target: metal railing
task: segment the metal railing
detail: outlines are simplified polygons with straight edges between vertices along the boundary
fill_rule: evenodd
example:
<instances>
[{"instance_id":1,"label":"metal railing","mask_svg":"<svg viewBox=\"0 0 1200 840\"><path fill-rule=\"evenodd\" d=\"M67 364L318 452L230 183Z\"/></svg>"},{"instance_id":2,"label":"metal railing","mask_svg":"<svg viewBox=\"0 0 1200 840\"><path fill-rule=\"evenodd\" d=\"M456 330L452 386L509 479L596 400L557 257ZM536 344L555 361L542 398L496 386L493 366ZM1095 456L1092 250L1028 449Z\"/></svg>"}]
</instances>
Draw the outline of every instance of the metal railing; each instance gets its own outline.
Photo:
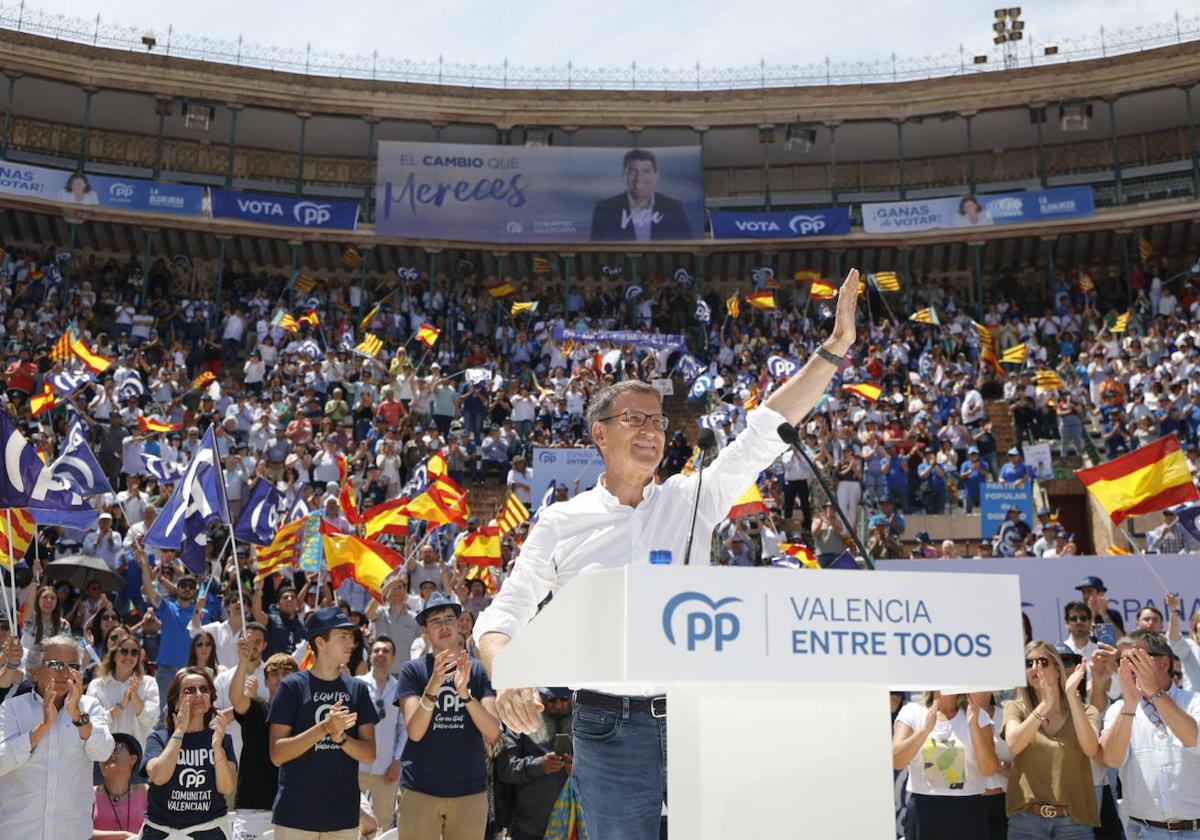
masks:
<instances>
[{"instance_id":1,"label":"metal railing","mask_svg":"<svg viewBox=\"0 0 1200 840\"><path fill-rule=\"evenodd\" d=\"M152 48L143 40L148 30L95 18L71 17L35 9L23 3L0 3L0 28L76 43L132 52L142 52L261 69L318 76L484 88L554 90L724 90L896 82L1008 70L1001 48L994 46L978 54L987 56L987 64L974 64L976 53L961 47L957 53L915 58L895 55L876 61L836 61L829 58L809 64L776 65L765 62L737 67L696 65L684 68L645 67L635 62L621 66L591 68L568 62L565 67L523 66L504 61L499 64L467 64L451 61L398 59L378 55L332 54L313 49L311 42L301 49L248 43L240 35L236 42L180 33L170 27L155 34ZM1200 16L1184 17L1176 13L1172 20L1123 30L1100 29L1053 41L1058 52L1045 56L1046 43L1027 37L1017 52L1016 67L1054 65L1123 54L1200 40Z\"/></svg>"}]
</instances>

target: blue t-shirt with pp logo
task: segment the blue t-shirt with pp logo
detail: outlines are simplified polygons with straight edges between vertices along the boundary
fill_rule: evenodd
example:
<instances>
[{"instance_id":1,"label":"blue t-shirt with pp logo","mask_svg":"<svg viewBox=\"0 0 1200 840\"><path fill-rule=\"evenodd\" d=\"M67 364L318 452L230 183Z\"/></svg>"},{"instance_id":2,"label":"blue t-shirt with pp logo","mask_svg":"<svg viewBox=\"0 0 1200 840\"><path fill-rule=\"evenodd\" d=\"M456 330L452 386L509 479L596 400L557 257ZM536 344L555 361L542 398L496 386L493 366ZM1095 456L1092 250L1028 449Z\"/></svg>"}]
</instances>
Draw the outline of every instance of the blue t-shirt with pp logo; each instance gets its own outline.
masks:
<instances>
[{"instance_id":1,"label":"blue t-shirt with pp logo","mask_svg":"<svg viewBox=\"0 0 1200 840\"><path fill-rule=\"evenodd\" d=\"M487 790L486 754L484 740L454 688L451 674L439 689L436 706L426 733L418 742L409 737L402 754L401 786L430 796L455 797L475 794ZM434 659L433 653L405 662L400 671L397 705L402 707L405 696L422 696L431 677ZM480 660L472 659L469 689L475 701L496 695Z\"/></svg>"},{"instance_id":2,"label":"blue t-shirt with pp logo","mask_svg":"<svg viewBox=\"0 0 1200 840\"><path fill-rule=\"evenodd\" d=\"M273 824L312 832L334 832L357 827L359 818L358 762L328 737L323 737L314 747L279 768L279 783L273 811ZM288 675L281 683L270 707L268 724L285 724L290 727L292 736L302 733L327 716L330 709L340 700L344 708L357 714L356 725L346 732L349 737L359 738L359 727L379 721L376 710L365 683L343 674L333 681L318 679L309 670Z\"/></svg>"},{"instance_id":3,"label":"blue t-shirt with pp logo","mask_svg":"<svg viewBox=\"0 0 1200 840\"><path fill-rule=\"evenodd\" d=\"M204 823L225 816L227 808L225 796L217 792L212 745L213 732L206 728L201 731L185 733L172 777L163 785L151 784L148 789L146 818L158 826L181 829ZM165 751L171 735L161 727L151 733L147 740L145 756L147 762L159 756ZM222 741L226 757L232 761L235 754L231 737L227 733Z\"/></svg>"}]
</instances>

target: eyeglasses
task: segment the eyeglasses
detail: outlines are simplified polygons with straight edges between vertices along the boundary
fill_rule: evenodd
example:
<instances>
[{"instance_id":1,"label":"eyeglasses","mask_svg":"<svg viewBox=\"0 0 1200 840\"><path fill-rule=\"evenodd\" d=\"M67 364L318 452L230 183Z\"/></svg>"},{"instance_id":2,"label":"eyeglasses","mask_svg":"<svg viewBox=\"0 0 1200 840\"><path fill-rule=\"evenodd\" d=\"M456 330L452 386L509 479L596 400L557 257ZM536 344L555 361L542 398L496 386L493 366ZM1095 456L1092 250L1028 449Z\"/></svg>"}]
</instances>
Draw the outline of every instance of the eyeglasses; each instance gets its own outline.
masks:
<instances>
[{"instance_id":1,"label":"eyeglasses","mask_svg":"<svg viewBox=\"0 0 1200 840\"><path fill-rule=\"evenodd\" d=\"M131 656L138 656L140 653L140 649L136 647L122 647L118 649L118 653L122 655Z\"/></svg>"},{"instance_id":2,"label":"eyeglasses","mask_svg":"<svg viewBox=\"0 0 1200 840\"><path fill-rule=\"evenodd\" d=\"M426 626L434 627L457 624L459 618L452 616L446 616L439 618L426 619Z\"/></svg>"},{"instance_id":3,"label":"eyeglasses","mask_svg":"<svg viewBox=\"0 0 1200 840\"><path fill-rule=\"evenodd\" d=\"M1067 618L1068 623L1089 622L1092 620L1092 616L1088 615L1072 615Z\"/></svg>"},{"instance_id":4,"label":"eyeglasses","mask_svg":"<svg viewBox=\"0 0 1200 840\"><path fill-rule=\"evenodd\" d=\"M1031 668L1037 665L1043 667L1049 667L1051 660L1047 657L1037 657L1033 658L1027 658L1024 660L1026 669Z\"/></svg>"},{"instance_id":5,"label":"eyeglasses","mask_svg":"<svg viewBox=\"0 0 1200 840\"><path fill-rule=\"evenodd\" d=\"M614 419L618 419L624 425L631 428L642 428L648 420L653 420L654 425L661 431L666 431L669 425L669 418L663 414L651 414L634 410L626 409L618 415L612 415L598 419L602 422Z\"/></svg>"},{"instance_id":6,"label":"eyeglasses","mask_svg":"<svg viewBox=\"0 0 1200 840\"><path fill-rule=\"evenodd\" d=\"M180 693L183 695L193 695L202 693L205 694L211 694L210 689L206 686L198 686L193 685L182 687Z\"/></svg>"},{"instance_id":7,"label":"eyeglasses","mask_svg":"<svg viewBox=\"0 0 1200 840\"><path fill-rule=\"evenodd\" d=\"M48 660L43 663L43 666L53 672L57 673L67 669L77 673L82 672L82 667L80 663L67 663L57 660Z\"/></svg>"},{"instance_id":8,"label":"eyeglasses","mask_svg":"<svg viewBox=\"0 0 1200 840\"><path fill-rule=\"evenodd\" d=\"M196 589L198 585L194 582L190 581L185 581L178 584L178 589Z\"/></svg>"}]
</instances>

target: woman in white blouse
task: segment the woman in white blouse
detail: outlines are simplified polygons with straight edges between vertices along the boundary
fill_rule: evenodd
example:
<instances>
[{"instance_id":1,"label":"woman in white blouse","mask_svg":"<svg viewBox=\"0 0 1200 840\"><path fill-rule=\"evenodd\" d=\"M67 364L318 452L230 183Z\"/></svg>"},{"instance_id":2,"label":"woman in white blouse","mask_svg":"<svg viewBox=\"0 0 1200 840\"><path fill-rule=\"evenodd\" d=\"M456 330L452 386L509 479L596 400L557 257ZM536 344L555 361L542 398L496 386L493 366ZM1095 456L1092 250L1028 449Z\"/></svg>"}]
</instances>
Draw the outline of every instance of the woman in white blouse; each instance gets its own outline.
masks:
<instances>
[{"instance_id":1,"label":"woman in white blouse","mask_svg":"<svg viewBox=\"0 0 1200 840\"><path fill-rule=\"evenodd\" d=\"M89 684L86 693L96 699L108 710L111 732L126 733L134 737L144 749L147 738L157 723L160 711L160 698L157 684L154 678L145 674L142 659L142 649L135 637L129 636L107 651L100 665L98 677Z\"/></svg>"}]
</instances>

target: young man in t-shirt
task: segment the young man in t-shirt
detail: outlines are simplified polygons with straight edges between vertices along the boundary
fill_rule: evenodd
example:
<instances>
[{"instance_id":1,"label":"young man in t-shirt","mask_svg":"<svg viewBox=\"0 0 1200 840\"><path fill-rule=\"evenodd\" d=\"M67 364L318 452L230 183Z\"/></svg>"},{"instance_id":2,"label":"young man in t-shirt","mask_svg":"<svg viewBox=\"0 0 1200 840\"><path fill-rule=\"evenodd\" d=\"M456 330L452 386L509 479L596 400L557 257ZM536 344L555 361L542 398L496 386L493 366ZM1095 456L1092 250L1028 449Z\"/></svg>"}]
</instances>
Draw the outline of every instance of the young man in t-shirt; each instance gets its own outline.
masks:
<instances>
[{"instance_id":1,"label":"young man in t-shirt","mask_svg":"<svg viewBox=\"0 0 1200 840\"><path fill-rule=\"evenodd\" d=\"M408 735L402 755L400 787L397 802L397 827L404 840L475 840L485 832L488 811L486 742L494 743L500 739L500 725L495 703L495 695L481 662L468 656L457 620L463 608L443 593L433 593L416 619L423 628L428 653L401 666L398 704L402 711Z\"/></svg>"},{"instance_id":2,"label":"young man in t-shirt","mask_svg":"<svg viewBox=\"0 0 1200 840\"><path fill-rule=\"evenodd\" d=\"M254 620L264 625L267 629L267 641L265 653L267 657L280 652L292 654L305 634L305 626L299 617L300 607L300 600L294 587L289 584L283 585L276 593L276 602L267 611L263 610L263 585L261 581L255 584L251 606Z\"/></svg>"},{"instance_id":3,"label":"young man in t-shirt","mask_svg":"<svg viewBox=\"0 0 1200 840\"><path fill-rule=\"evenodd\" d=\"M233 813L233 840L254 840L270 829L273 807L278 787L278 770L269 757L268 707L284 677L297 672L296 662L291 656L281 653L273 655L264 664L260 663L260 646L256 644L251 633L237 641L238 662L228 687L235 718L241 729L242 739L236 797L237 808ZM262 669L267 696L265 701L254 689L258 688L255 672Z\"/></svg>"},{"instance_id":4,"label":"young man in t-shirt","mask_svg":"<svg viewBox=\"0 0 1200 840\"><path fill-rule=\"evenodd\" d=\"M271 705L268 717L271 761L279 768L278 791L274 804L273 825L275 840L358 840L360 790L358 780L358 763L373 764L375 757L374 727L378 717L367 686L342 671L354 649L353 625L337 606L317 609L307 622L306 639L316 658L311 670L291 675L282 681Z\"/></svg>"}]
</instances>

